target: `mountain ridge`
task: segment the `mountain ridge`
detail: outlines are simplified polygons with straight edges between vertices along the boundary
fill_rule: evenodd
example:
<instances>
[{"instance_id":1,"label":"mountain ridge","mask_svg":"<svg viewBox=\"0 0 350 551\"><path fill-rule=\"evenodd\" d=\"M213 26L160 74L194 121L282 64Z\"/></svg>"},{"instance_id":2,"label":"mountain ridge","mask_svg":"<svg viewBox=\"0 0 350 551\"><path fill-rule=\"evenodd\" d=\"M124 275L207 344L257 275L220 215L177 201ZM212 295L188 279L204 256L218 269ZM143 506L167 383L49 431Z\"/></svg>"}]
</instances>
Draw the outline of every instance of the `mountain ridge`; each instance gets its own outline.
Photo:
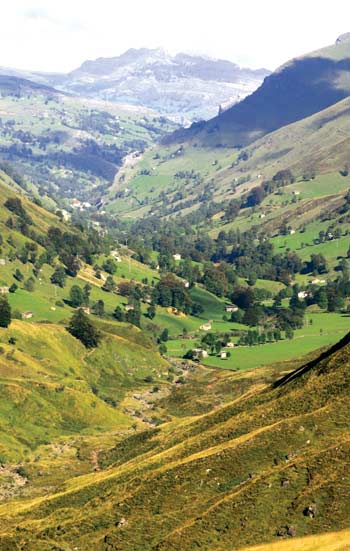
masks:
<instances>
[{"instance_id":1,"label":"mountain ridge","mask_svg":"<svg viewBox=\"0 0 350 551\"><path fill-rule=\"evenodd\" d=\"M192 141L202 145L211 146L242 147L277 129L312 115L346 98L350 93L350 42L346 41L334 45L291 60L280 67L273 73L265 78L263 83L255 92L216 117L204 123L195 123L188 129L180 130L165 138L165 143L181 143Z\"/></svg>"},{"instance_id":2,"label":"mountain ridge","mask_svg":"<svg viewBox=\"0 0 350 551\"><path fill-rule=\"evenodd\" d=\"M231 104L238 101L257 88L269 71L265 69L256 69L242 68L230 61L182 53L172 55L160 48L153 49L145 48L132 48L118 56L98 58L94 60L87 60L79 67L66 74L32 72L13 69L0 68L0 73L28 78L73 94L120 103L128 103L152 109L159 113L187 123L193 120L208 118L216 114L221 104Z\"/></svg>"}]
</instances>

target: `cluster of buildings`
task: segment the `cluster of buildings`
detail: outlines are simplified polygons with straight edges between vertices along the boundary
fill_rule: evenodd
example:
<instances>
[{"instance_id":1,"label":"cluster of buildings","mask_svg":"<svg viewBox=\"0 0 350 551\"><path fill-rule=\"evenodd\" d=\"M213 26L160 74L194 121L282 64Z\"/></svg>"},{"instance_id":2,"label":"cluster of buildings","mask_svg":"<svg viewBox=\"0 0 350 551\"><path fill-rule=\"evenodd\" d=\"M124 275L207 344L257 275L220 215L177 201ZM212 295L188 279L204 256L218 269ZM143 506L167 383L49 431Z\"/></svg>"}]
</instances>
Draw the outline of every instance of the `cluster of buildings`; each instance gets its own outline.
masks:
<instances>
[{"instance_id":1,"label":"cluster of buildings","mask_svg":"<svg viewBox=\"0 0 350 551\"><path fill-rule=\"evenodd\" d=\"M80 210L81 212L92 207L92 204L88 202L83 202L75 198L71 200L71 207L76 210Z\"/></svg>"}]
</instances>

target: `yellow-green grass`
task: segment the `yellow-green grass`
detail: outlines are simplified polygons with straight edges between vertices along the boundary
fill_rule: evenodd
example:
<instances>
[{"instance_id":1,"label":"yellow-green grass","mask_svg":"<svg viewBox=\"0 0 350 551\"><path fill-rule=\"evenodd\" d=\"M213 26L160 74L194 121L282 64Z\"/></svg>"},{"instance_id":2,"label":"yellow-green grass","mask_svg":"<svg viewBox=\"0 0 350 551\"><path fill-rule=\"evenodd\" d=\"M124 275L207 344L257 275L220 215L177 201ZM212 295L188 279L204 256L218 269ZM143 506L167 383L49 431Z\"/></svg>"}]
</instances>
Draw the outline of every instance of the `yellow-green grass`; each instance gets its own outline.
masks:
<instances>
[{"instance_id":1,"label":"yellow-green grass","mask_svg":"<svg viewBox=\"0 0 350 551\"><path fill-rule=\"evenodd\" d=\"M170 335L174 337L181 335L184 328L189 333L196 332L203 336L208 332L200 329L201 326L209 321L208 318L202 318L186 315L187 316L173 314L164 308L158 307L157 309L157 313L153 321L154 323L162 328L168 328ZM212 326L211 332L228 333L232 330L242 330L247 329L247 326L229 321L217 321L214 319Z\"/></svg>"},{"instance_id":2,"label":"yellow-green grass","mask_svg":"<svg viewBox=\"0 0 350 551\"><path fill-rule=\"evenodd\" d=\"M149 285L152 281L157 281L159 278L159 274L157 270L153 270L147 265L141 263L136 260L121 254L121 262L117 262L117 271L115 276L118 281L121 279L134 280L140 283L143 279L147 278Z\"/></svg>"},{"instance_id":3,"label":"yellow-green grass","mask_svg":"<svg viewBox=\"0 0 350 551\"><path fill-rule=\"evenodd\" d=\"M0 434L0 455L7 460L20 460L40 446L60 437L81 434L91 435L107 431L131 428L136 419L125 412L120 402L128 392L143 386L145 377L150 376L157 380L166 372L167 364L154 349L151 343L140 331L125 324L98 322L103 337L98 349L89 351L62 326L51 324L41 324L13 321L9 328L0 330L0 391L1 395L0 406L1 429ZM15 344L10 344L9 338L14 339Z\"/></svg>"},{"instance_id":4,"label":"yellow-green grass","mask_svg":"<svg viewBox=\"0 0 350 551\"><path fill-rule=\"evenodd\" d=\"M317 176L314 179L309 181L298 181L291 185L284 187L283 190L284 197L289 194L293 198L293 192L300 191L300 199L310 198L314 198L331 195L350 189L350 176L344 177L339 172L333 173L315 175Z\"/></svg>"},{"instance_id":5,"label":"yellow-green grass","mask_svg":"<svg viewBox=\"0 0 350 551\"><path fill-rule=\"evenodd\" d=\"M154 324L159 326L162 328L167 328L170 334L176 336L182 334L183 329L185 329L189 332L192 332L198 330L203 321L198 318L191 316L181 316L173 314L166 309L158 306L156 315L153 321Z\"/></svg>"},{"instance_id":6,"label":"yellow-green grass","mask_svg":"<svg viewBox=\"0 0 350 551\"><path fill-rule=\"evenodd\" d=\"M241 548L241 551L350 551L350 530L344 530L346 531L319 535L309 536L305 538L294 538L287 541L281 541L273 543Z\"/></svg>"},{"instance_id":7,"label":"yellow-green grass","mask_svg":"<svg viewBox=\"0 0 350 551\"><path fill-rule=\"evenodd\" d=\"M54 545L62 548L76 546L85 551L93 547L102 551L107 547L126 550L191 551L196 548L206 551L225 551L274 542L281 545L301 541L296 538L285 540L278 537L277 532L293 526L299 539L308 536L324 538L347 528L349 511L348 492L350 481L347 465L350 447L348 431L349 405L349 356L348 339L328 356L309 365L304 374L295 377L292 383L273 389L267 382L275 379L283 369L283 365L275 372L264 370L262 375L245 373L231 374L206 370L202 377L200 367L188 376L187 382L176 389L162 404L173 412L174 419L154 430L132 435L101 454L101 471L72 478L46 496L34 496L0 506L1 525L0 542L9 546L20 542L25 531L27 551L32 551ZM304 512L314 503L317 515L311 519ZM208 395L212 405L210 411L198 412L200 405L208 407ZM190 413L190 403L197 413Z\"/></svg>"}]
</instances>

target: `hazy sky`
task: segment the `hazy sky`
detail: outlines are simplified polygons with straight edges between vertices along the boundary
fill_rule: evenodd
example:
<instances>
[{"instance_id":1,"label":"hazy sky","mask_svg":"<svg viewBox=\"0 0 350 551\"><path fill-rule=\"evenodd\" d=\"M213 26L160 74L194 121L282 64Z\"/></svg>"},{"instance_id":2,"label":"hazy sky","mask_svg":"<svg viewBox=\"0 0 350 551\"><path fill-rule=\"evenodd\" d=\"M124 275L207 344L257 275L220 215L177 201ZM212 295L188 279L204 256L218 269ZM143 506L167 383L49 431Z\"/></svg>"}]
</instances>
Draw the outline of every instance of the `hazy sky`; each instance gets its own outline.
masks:
<instances>
[{"instance_id":1,"label":"hazy sky","mask_svg":"<svg viewBox=\"0 0 350 551\"><path fill-rule=\"evenodd\" d=\"M132 47L163 47L171 52L181 51L199 53L232 60L244 66L274 68L290 58L334 42L338 35L350 30L350 0L225 0L94 0L3 0L1 8L0 65L25 69L52 71L69 71L80 65L82 61L103 56L115 56Z\"/></svg>"}]
</instances>

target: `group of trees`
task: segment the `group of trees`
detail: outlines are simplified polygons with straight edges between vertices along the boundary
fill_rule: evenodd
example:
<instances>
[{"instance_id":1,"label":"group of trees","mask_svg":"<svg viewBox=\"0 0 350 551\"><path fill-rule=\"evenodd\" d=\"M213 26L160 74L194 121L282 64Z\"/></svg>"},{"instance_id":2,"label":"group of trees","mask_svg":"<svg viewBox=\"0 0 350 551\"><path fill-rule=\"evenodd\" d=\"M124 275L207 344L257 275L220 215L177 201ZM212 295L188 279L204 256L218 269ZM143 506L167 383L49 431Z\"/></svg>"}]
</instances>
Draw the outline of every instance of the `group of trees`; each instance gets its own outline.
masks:
<instances>
[{"instance_id":1,"label":"group of trees","mask_svg":"<svg viewBox=\"0 0 350 551\"><path fill-rule=\"evenodd\" d=\"M282 335L280 330L275 328L265 330L252 330L244 333L240 338L238 342L238 346L255 346L278 341L282 339ZM286 338L293 338L293 332L290 328L286 332Z\"/></svg>"}]
</instances>

